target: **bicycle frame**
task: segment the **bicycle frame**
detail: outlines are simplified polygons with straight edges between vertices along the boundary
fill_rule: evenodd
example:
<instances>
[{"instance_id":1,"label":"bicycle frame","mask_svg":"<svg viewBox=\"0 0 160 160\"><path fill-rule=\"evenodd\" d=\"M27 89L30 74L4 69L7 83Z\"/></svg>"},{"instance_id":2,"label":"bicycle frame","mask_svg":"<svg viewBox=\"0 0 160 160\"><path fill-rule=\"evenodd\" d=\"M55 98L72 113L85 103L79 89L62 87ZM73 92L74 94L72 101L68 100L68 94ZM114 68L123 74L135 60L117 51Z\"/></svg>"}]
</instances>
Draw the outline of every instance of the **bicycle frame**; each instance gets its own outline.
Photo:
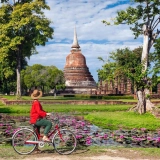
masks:
<instances>
[{"instance_id":1,"label":"bicycle frame","mask_svg":"<svg viewBox=\"0 0 160 160\"><path fill-rule=\"evenodd\" d=\"M20 129L16 131L12 137L12 145L15 151L20 154L24 154L23 155L32 153L36 148L40 147L44 147L46 143L50 146L51 145L53 146L57 153L64 155L71 154L75 149L77 145L77 142L75 134L71 131L64 128L61 128L58 117L52 121L54 123L53 127L50 131L48 135L48 139L49 137L50 141L43 141L42 139L43 135L40 134L40 128L42 127L36 127L38 126L34 125L32 130L30 127L24 126Z\"/></svg>"},{"instance_id":2,"label":"bicycle frame","mask_svg":"<svg viewBox=\"0 0 160 160\"><path fill-rule=\"evenodd\" d=\"M43 141L40 141L41 136L42 137L38 131L38 130L37 126L33 131L36 135L38 139L38 141L29 141L31 140L27 141L26 139L25 144L38 144ZM54 134L56 133L57 130L59 137L60 135L61 140L64 141L62 137L62 134L60 132L60 128L58 124L55 124L57 125L53 128L55 129L53 130L49 133L48 138L49 138ZM30 138L30 137L29 136L29 138ZM48 143L49 143L49 142L48 141Z\"/></svg>"},{"instance_id":3,"label":"bicycle frame","mask_svg":"<svg viewBox=\"0 0 160 160\"><path fill-rule=\"evenodd\" d=\"M51 131L51 132L48 136L49 138L57 131L61 139L64 140L62 138L62 134L60 132L60 128L58 124L55 125L57 126L55 126L53 131Z\"/></svg>"}]
</instances>

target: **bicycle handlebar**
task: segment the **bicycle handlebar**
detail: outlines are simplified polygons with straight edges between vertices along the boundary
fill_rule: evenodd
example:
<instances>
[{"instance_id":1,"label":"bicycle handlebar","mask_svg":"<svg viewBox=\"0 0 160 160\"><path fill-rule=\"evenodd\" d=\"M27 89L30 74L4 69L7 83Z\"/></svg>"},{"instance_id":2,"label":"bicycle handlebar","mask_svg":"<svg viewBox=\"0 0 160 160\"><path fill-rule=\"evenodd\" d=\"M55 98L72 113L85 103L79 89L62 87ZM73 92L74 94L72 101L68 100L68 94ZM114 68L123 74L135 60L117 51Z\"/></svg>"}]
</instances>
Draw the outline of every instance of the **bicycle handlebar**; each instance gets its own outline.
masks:
<instances>
[{"instance_id":1,"label":"bicycle handlebar","mask_svg":"<svg viewBox=\"0 0 160 160\"><path fill-rule=\"evenodd\" d=\"M46 117L46 118L51 120L55 122L59 122L59 118L57 114L53 113L51 113L51 114Z\"/></svg>"}]
</instances>

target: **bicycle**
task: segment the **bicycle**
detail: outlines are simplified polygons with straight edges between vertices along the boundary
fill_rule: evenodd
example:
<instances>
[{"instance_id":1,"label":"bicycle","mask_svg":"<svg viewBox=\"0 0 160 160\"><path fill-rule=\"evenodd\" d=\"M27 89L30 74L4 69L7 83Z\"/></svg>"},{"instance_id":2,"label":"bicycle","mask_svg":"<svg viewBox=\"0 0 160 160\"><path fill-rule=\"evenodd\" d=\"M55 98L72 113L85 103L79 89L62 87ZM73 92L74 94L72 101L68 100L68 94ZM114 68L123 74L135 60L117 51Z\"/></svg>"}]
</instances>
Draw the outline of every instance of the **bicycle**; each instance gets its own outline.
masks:
<instances>
[{"instance_id":1,"label":"bicycle","mask_svg":"<svg viewBox=\"0 0 160 160\"><path fill-rule=\"evenodd\" d=\"M33 129L31 129L25 126L20 129L14 133L14 134L12 137L12 145L15 151L19 154L25 155L30 154L35 150L37 146L42 147L43 147L45 143L47 143L53 145L54 149L60 154L65 155L71 154L76 148L77 144L77 140L75 134L71 131L67 129L61 129L58 116L55 118L51 120L54 122L53 129L52 128L48 136L48 138L52 141L50 142L45 142L40 140L43 136L40 134L36 125L33 125Z\"/></svg>"}]
</instances>

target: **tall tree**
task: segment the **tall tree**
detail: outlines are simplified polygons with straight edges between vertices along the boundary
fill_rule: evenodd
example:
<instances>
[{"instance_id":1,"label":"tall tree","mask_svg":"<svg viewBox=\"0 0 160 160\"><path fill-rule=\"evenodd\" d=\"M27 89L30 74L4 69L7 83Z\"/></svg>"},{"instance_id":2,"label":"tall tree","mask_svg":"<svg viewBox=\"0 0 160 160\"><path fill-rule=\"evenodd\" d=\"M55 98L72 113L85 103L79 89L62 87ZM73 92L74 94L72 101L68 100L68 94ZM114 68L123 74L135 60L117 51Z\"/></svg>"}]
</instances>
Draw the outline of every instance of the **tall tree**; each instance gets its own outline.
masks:
<instances>
[{"instance_id":1,"label":"tall tree","mask_svg":"<svg viewBox=\"0 0 160 160\"><path fill-rule=\"evenodd\" d=\"M160 21L160 11L159 9L160 5L160 1L158 0L133 0L133 2L136 2L137 6L135 7L128 7L126 10L118 11L117 15L113 21L115 25L124 24L131 25L133 26L129 28L133 31L133 33L136 39L139 35L143 35L143 48L141 57L141 61L143 65L142 72L146 73L148 68L149 62L149 53L151 48L156 41L160 32L158 28ZM150 86L145 85L145 88L137 91L138 99L136 110L141 114L146 112L146 110L152 110L153 105L152 104L149 100L148 98L146 102L146 97L149 93L148 87ZM146 81L146 84L151 84L147 82L148 77L142 77L144 78L140 81ZM104 20L103 22L107 25L111 25L111 23ZM145 83L140 83L143 84Z\"/></svg>"},{"instance_id":2,"label":"tall tree","mask_svg":"<svg viewBox=\"0 0 160 160\"><path fill-rule=\"evenodd\" d=\"M9 54L6 60L5 58L5 61L1 62L0 65L0 92L5 93L9 93L10 91L15 92L16 92L16 61L15 57L12 56L12 54ZM22 59L21 64L21 68L23 69L26 65L27 64L26 59Z\"/></svg>"},{"instance_id":3,"label":"tall tree","mask_svg":"<svg viewBox=\"0 0 160 160\"><path fill-rule=\"evenodd\" d=\"M41 45L45 45L49 38L52 38L53 33L53 29L49 26L52 22L46 18L44 14L43 10L47 9L48 10L50 9L48 5L46 5L44 0L20 0L11 2L8 0L0 0L3 4L0 8L0 54L0 62L3 64L4 61L8 59L8 57L12 55L13 59L16 59L16 63L17 85L17 95L21 97L21 87L20 74L21 70L22 62L25 58L30 58L31 54L36 54L36 46ZM8 73L10 71L9 67L8 69Z\"/></svg>"}]
</instances>

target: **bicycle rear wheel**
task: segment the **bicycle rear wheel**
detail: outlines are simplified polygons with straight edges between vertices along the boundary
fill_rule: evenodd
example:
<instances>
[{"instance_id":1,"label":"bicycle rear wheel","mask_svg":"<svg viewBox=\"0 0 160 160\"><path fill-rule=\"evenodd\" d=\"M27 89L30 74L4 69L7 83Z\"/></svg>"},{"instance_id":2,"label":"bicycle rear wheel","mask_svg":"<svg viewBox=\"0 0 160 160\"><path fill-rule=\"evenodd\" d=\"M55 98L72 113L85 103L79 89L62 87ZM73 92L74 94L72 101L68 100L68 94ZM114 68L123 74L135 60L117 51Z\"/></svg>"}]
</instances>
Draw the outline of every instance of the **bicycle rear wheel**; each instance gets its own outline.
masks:
<instances>
[{"instance_id":1,"label":"bicycle rear wheel","mask_svg":"<svg viewBox=\"0 0 160 160\"><path fill-rule=\"evenodd\" d=\"M12 138L12 145L14 149L17 153L22 154L24 155L29 154L33 152L37 145L38 144L33 143L32 145L32 143L28 143L29 141L32 142L37 141L37 137L35 133L30 129L26 128L22 128L24 129L21 129L16 132L15 133Z\"/></svg>"},{"instance_id":2,"label":"bicycle rear wheel","mask_svg":"<svg viewBox=\"0 0 160 160\"><path fill-rule=\"evenodd\" d=\"M56 133L53 138L52 141L53 144L56 151L60 154L67 155L67 154L71 154L75 149L77 145L77 142L75 134L71 131L69 130L63 129L61 130L59 131L61 132L56 132Z\"/></svg>"}]
</instances>

